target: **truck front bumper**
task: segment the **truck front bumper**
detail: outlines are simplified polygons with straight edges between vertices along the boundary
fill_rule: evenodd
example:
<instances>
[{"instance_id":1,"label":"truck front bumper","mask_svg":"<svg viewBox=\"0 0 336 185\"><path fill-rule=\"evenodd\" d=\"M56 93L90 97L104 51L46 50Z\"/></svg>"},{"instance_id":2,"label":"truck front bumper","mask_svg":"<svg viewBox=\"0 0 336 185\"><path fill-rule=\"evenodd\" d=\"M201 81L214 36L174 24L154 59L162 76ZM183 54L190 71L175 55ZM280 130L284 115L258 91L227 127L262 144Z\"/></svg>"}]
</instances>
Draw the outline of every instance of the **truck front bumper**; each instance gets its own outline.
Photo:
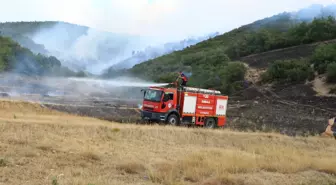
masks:
<instances>
[{"instance_id":1,"label":"truck front bumper","mask_svg":"<svg viewBox=\"0 0 336 185\"><path fill-rule=\"evenodd\" d=\"M156 121L165 121L166 119L166 114L164 113L159 113L147 111L141 111L141 117L143 120Z\"/></svg>"}]
</instances>

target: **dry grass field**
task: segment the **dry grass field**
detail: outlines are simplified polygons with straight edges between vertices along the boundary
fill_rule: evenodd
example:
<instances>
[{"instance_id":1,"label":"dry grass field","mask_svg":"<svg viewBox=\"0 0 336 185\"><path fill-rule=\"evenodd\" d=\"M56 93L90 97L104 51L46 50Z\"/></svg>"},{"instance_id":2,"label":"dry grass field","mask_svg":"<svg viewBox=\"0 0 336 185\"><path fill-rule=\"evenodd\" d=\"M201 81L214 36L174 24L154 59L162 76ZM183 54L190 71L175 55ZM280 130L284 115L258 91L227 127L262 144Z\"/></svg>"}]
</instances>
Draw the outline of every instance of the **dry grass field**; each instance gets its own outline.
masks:
<instances>
[{"instance_id":1,"label":"dry grass field","mask_svg":"<svg viewBox=\"0 0 336 185\"><path fill-rule=\"evenodd\" d=\"M146 185L156 184L173 185L191 184L200 185L300 185L332 185L336 184L336 141L331 138L314 137L304 138L292 138L276 134L256 133L243 133L226 130L213 130L155 126L125 125L102 121L92 118L80 117L49 110L36 104L0 100L0 185L115 185L141 184Z\"/></svg>"}]
</instances>

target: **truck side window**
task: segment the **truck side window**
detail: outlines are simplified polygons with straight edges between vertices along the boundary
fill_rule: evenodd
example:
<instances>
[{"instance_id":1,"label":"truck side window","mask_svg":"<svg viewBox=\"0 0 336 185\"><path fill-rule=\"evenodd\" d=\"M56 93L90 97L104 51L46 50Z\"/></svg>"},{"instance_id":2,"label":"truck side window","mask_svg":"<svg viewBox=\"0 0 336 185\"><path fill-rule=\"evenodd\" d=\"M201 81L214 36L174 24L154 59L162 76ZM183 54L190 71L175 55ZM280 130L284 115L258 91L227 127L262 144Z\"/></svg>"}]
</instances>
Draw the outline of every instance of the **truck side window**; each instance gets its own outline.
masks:
<instances>
[{"instance_id":1,"label":"truck side window","mask_svg":"<svg viewBox=\"0 0 336 185\"><path fill-rule=\"evenodd\" d=\"M174 94L172 93L165 93L164 102L166 102L170 100L174 100L173 99Z\"/></svg>"},{"instance_id":2,"label":"truck side window","mask_svg":"<svg viewBox=\"0 0 336 185\"><path fill-rule=\"evenodd\" d=\"M174 99L174 95L175 94L171 93L167 95L169 95L169 100L173 100Z\"/></svg>"}]
</instances>

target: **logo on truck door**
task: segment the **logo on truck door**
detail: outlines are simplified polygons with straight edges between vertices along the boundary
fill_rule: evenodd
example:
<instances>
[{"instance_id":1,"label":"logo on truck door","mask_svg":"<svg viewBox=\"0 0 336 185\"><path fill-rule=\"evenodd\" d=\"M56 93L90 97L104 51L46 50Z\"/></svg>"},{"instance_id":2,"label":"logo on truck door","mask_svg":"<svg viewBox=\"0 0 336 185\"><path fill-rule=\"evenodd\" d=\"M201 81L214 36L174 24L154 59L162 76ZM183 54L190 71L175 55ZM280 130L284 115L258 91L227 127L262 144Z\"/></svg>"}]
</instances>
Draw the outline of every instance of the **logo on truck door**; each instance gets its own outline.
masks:
<instances>
[{"instance_id":1,"label":"logo on truck door","mask_svg":"<svg viewBox=\"0 0 336 185\"><path fill-rule=\"evenodd\" d=\"M205 98L209 98L209 95L205 94L202 96Z\"/></svg>"}]
</instances>

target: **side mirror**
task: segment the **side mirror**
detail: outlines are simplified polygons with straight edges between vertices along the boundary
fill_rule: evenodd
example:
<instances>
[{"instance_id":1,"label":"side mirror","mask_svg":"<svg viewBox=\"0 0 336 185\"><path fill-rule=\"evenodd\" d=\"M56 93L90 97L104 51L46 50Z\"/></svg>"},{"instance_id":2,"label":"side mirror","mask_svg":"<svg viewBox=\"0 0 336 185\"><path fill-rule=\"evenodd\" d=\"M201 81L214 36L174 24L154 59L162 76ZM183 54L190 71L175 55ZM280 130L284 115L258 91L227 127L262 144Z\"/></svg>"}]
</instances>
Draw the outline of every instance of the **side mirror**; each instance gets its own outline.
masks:
<instances>
[{"instance_id":1,"label":"side mirror","mask_svg":"<svg viewBox=\"0 0 336 185\"><path fill-rule=\"evenodd\" d=\"M144 97L146 93L146 90L145 89L141 89L141 92L143 92Z\"/></svg>"}]
</instances>

